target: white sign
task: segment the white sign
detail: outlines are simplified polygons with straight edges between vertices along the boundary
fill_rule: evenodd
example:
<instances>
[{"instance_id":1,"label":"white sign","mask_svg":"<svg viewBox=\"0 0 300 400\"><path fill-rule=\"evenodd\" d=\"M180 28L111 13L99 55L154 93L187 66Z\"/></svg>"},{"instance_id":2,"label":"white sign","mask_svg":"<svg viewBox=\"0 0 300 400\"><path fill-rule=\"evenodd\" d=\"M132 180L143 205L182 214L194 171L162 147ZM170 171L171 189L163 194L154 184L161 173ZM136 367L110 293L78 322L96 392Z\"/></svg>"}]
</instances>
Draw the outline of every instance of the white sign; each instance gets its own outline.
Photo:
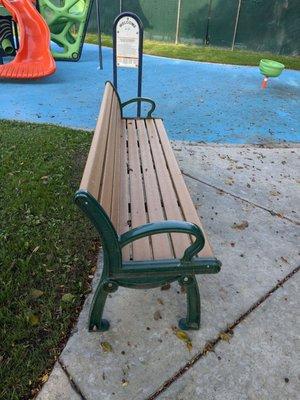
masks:
<instances>
[{"instance_id":1,"label":"white sign","mask_svg":"<svg viewBox=\"0 0 300 400\"><path fill-rule=\"evenodd\" d=\"M140 31L139 26L136 20L129 16L123 16L118 22L116 28L116 58L117 66L121 67L125 67L136 68L139 66L139 43Z\"/></svg>"}]
</instances>

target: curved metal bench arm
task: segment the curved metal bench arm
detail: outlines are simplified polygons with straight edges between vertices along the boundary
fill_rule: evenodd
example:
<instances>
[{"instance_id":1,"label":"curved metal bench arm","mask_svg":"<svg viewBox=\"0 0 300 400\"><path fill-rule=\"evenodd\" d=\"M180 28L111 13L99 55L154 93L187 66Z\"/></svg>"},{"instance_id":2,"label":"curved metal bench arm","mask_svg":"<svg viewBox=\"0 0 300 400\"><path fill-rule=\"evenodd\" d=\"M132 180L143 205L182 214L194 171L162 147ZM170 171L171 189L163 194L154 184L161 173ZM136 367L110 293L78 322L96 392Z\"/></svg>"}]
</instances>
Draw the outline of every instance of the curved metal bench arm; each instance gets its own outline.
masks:
<instances>
[{"instance_id":1,"label":"curved metal bench arm","mask_svg":"<svg viewBox=\"0 0 300 400\"><path fill-rule=\"evenodd\" d=\"M145 102L151 104L151 108L148 112L147 114L147 118L151 118L154 111L156 107L156 105L154 101L148 98L140 97L136 97L122 103L121 104L121 109L123 112L123 108L132 103L139 102L137 103Z\"/></svg>"},{"instance_id":2,"label":"curved metal bench arm","mask_svg":"<svg viewBox=\"0 0 300 400\"><path fill-rule=\"evenodd\" d=\"M205 243L205 239L202 230L196 225L192 223L184 221L179 221L170 220L166 221L163 221L145 224L131 230L119 236L119 243L121 248L130 243L141 238L152 235L156 234L165 233L184 233L192 235L196 237L196 240L186 249L182 258L181 259L182 262L190 261L193 257L201 251Z\"/></svg>"}]
</instances>

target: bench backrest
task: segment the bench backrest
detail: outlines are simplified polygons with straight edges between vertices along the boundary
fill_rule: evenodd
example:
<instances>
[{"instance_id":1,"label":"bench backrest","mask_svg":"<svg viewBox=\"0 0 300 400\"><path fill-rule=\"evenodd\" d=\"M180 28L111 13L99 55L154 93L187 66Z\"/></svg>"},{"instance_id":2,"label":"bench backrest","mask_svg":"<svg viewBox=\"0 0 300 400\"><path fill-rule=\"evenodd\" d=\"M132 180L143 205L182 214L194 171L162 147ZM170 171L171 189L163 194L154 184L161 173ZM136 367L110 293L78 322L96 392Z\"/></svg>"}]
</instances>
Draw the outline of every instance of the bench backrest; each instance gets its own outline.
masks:
<instances>
[{"instance_id":1,"label":"bench backrest","mask_svg":"<svg viewBox=\"0 0 300 400\"><path fill-rule=\"evenodd\" d=\"M101 236L103 248L107 256L115 259L109 262L111 268L116 270L120 266L121 260L121 253L118 243L118 237L115 228L118 216L112 215L112 211L118 208L112 206L114 202L119 201L119 177L120 150L121 130L122 119L120 101L118 94L111 83L107 82L105 88L99 116L79 190L75 196L75 200L83 211L87 214Z\"/></svg>"},{"instance_id":2,"label":"bench backrest","mask_svg":"<svg viewBox=\"0 0 300 400\"><path fill-rule=\"evenodd\" d=\"M120 145L119 140L121 132L121 112L119 98L117 93L111 83L107 82L105 88L99 116L91 145L87 161L79 189L88 191L104 208L108 215L110 215L111 205L111 199L113 192L113 173L116 169L114 164L118 161L116 156L119 152Z\"/></svg>"}]
</instances>

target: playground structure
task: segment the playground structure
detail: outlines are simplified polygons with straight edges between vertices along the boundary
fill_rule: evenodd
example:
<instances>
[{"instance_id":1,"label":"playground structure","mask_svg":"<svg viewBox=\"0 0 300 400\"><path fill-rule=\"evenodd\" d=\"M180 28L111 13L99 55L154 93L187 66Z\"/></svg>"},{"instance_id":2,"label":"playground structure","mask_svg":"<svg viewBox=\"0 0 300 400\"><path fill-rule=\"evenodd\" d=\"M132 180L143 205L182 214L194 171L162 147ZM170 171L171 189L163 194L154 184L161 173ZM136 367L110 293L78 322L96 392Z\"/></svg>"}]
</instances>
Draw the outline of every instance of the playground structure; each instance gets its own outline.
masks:
<instances>
[{"instance_id":1,"label":"playground structure","mask_svg":"<svg viewBox=\"0 0 300 400\"><path fill-rule=\"evenodd\" d=\"M260 62L259 67L261 74L264 75L264 78L261 85L264 90L267 87L268 79L272 77L273 78L280 76L285 67L283 64L276 61L266 59L262 59Z\"/></svg>"},{"instance_id":2,"label":"playground structure","mask_svg":"<svg viewBox=\"0 0 300 400\"><path fill-rule=\"evenodd\" d=\"M49 0L40 0L35 3L31 0L0 0L0 63L3 64L3 57L15 56L12 61L0 66L0 78L35 79L50 75L56 71L55 60L76 61L80 59L85 36L94 0L66 0L60 5ZM99 40L99 63L102 70L102 56L100 23L99 0L95 0L97 12ZM58 46L50 50L51 41Z\"/></svg>"},{"instance_id":3,"label":"playground structure","mask_svg":"<svg viewBox=\"0 0 300 400\"><path fill-rule=\"evenodd\" d=\"M2 58L6 56L16 56L16 50L19 46L18 40L17 27L16 23L8 12L4 7L1 7L1 1L0 4L0 61L2 61Z\"/></svg>"},{"instance_id":4,"label":"playground structure","mask_svg":"<svg viewBox=\"0 0 300 400\"><path fill-rule=\"evenodd\" d=\"M56 60L77 61L80 59L82 48L93 3L93 0L66 0L60 7L49 0L39 0L39 8L41 14L47 23L51 34L51 40L59 46L59 50L53 50L52 53Z\"/></svg>"},{"instance_id":5,"label":"playground structure","mask_svg":"<svg viewBox=\"0 0 300 400\"><path fill-rule=\"evenodd\" d=\"M81 57L83 45L94 0L0 0L0 64L3 64L3 57L15 57L12 61L0 67L0 78L19 78L32 79L46 76L55 72L55 60L78 61ZM265 77L262 83L262 88L266 88L269 77L278 77L284 69L283 64L270 60L263 59L260 63L260 71ZM95 0L96 7L99 47L99 65L102 70L102 54L99 0ZM51 42L57 45L51 49L52 55L48 53ZM19 34L21 39L19 45Z\"/></svg>"},{"instance_id":6,"label":"playground structure","mask_svg":"<svg viewBox=\"0 0 300 400\"><path fill-rule=\"evenodd\" d=\"M13 3L8 0L0 0L2 4L11 15L13 20L18 24L21 38L22 40L19 48L16 53L16 55L12 62L2 65L0 69L0 77L5 78L29 78L33 79L50 75L55 72L56 68L54 60L49 49L50 33L47 25L30 0L15 0ZM14 40L11 38L12 34L7 28L7 33L0 43L3 50L10 55L17 50L13 46Z\"/></svg>"}]
</instances>

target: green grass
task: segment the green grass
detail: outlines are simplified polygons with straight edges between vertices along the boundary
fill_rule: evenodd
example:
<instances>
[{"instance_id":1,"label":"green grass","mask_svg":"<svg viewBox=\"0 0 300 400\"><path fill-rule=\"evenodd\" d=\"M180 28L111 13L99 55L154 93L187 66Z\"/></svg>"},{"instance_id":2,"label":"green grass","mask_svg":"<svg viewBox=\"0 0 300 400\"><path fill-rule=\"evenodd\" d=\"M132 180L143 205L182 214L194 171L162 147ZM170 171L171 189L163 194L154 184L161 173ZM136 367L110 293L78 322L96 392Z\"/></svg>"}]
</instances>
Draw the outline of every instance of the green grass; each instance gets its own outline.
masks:
<instances>
[{"instance_id":1,"label":"green grass","mask_svg":"<svg viewBox=\"0 0 300 400\"><path fill-rule=\"evenodd\" d=\"M52 126L0 121L0 179L1 183L0 202L0 319L0 400L29 399L36 391L38 386L47 378L47 371L55 361L81 306L84 297L88 290L88 277L95 263L96 246L95 241L96 235L73 202L73 195L79 184L84 162L90 145L91 133Z\"/></svg>"},{"instance_id":2,"label":"green grass","mask_svg":"<svg viewBox=\"0 0 300 400\"><path fill-rule=\"evenodd\" d=\"M262 58L269 58L283 63L287 67L285 68L300 70L300 56L282 56L264 52L256 52L240 50L231 51L230 49L219 48L208 46L199 46L184 44L176 44L158 41L144 40L144 53L154 55L172 58L208 62L241 65L247 65L258 66L259 62ZM110 47L112 46L112 41L111 36L103 35L103 45ZM91 43L97 43L97 36L93 34L87 34L86 38L86 42Z\"/></svg>"}]
</instances>

